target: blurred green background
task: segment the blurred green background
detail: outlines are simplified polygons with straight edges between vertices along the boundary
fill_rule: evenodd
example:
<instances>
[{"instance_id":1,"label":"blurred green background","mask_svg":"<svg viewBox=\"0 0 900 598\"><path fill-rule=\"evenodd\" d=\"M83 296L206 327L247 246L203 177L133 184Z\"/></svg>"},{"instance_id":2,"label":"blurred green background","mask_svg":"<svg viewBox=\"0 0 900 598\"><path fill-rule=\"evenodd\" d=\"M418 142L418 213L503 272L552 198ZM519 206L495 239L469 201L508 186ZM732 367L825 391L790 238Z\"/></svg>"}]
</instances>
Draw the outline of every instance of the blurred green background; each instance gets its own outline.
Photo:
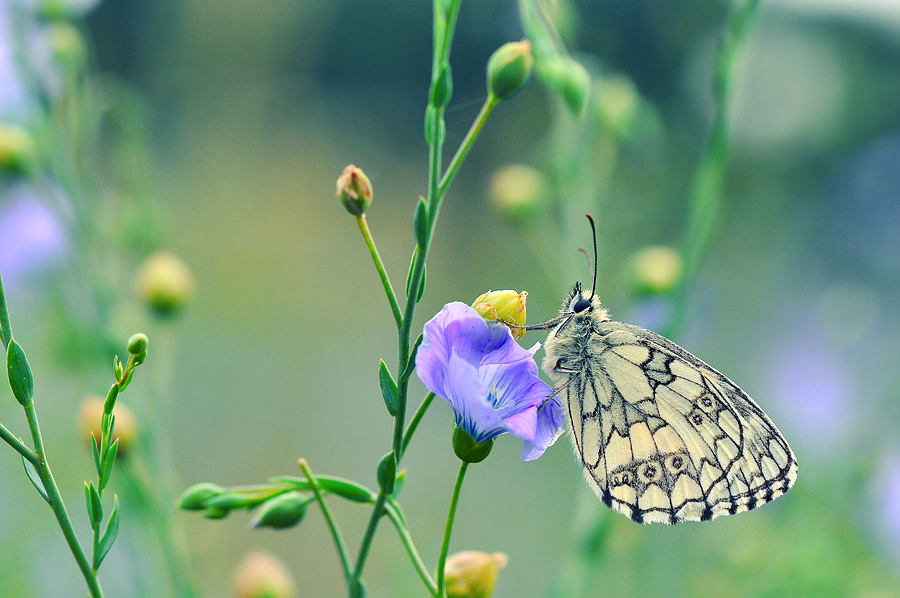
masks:
<instances>
[{"instance_id":1,"label":"blurred green background","mask_svg":"<svg viewBox=\"0 0 900 598\"><path fill-rule=\"evenodd\" d=\"M422 128L431 64L430 2L108 0L76 7L74 22L86 39L88 65L123 85L147 128L125 146L104 148L113 157L131 156L149 142L149 187L124 215L114 192L93 203L91 225L75 235L65 185L36 187L10 174L0 180L0 263L17 338L32 361L47 450L81 537L88 537L80 484L93 473L75 418L83 396L109 387L111 348L91 337L96 321L112 332L121 355L126 337L141 327L150 337L150 358L122 400L136 409L153 391L172 397L165 433L172 438L179 489L198 481L248 485L278 474L299 475L295 460L304 456L315 470L375 485L374 466L389 446L391 423L377 389L378 358L395 368L396 341L390 312L355 224L334 197L334 181L348 162L364 168L376 190L368 219L395 286L401 287L414 243L410 222L417 197L425 192L427 157ZM900 555L900 128L900 5L871 0L764 0L739 64L732 114L733 149L717 233L692 288L685 325L675 340L740 384L777 422L801 463L798 482L786 497L749 514L698 524L640 527L604 509L583 482L564 438L536 462L519 463L520 442L503 436L486 462L471 469L463 489L451 548L508 553L495 596L549 596L565 587L582 596L898 596ZM667 300L633 293L632 254L643 246L683 243L692 172L710 126L713 57L730 5L721 2L581 1L561 5L556 14L567 45L599 81L630 81L641 99L632 133L615 137L617 161L597 162L581 149L602 93L579 124L568 123L538 80L496 110L444 203L415 329L452 299L468 302L489 289L529 290L529 322L548 320L573 281L589 277L576 248L591 242L586 224L561 236L552 211L521 227L500 222L487 201L492 173L512 162L547 169L570 151L588 161L582 172L607 173L580 202L597 217L601 244L599 291L616 319L661 329L669 309ZM250 549L272 550L290 567L304 596L343 596L342 572L319 513L312 508L300 528L280 533L250 530L241 512L217 523L179 512L206 596L227 596L233 570ZM81 596L82 582L52 518L23 475L18 457L4 448L0 460L0 596ZM418 547L429 566L436 561L457 461L450 448L451 409L438 400L422 422L404 463L410 472L401 498ZM484 98L484 62L498 46L523 35L515 1L463 2L452 58L455 87L447 118L448 153L456 148ZM140 260L158 246L178 253L196 277L196 294L175 323L149 318L132 289ZM100 573L108 596L136 596L138 587L154 587L153 552L124 506L121 536ZM380 527L365 576L371 596L425 595L392 528ZM0 118L29 127L35 112L0 79ZM368 508L332 501L352 551L366 524ZM16 1L1 0L0 59L10 54ZM22 436L28 431L17 404L0 390L0 421ZM105 287L107 310L92 312L90 285ZM413 401L426 392L416 380ZM39 223L28 229L20 213Z\"/></svg>"}]
</instances>

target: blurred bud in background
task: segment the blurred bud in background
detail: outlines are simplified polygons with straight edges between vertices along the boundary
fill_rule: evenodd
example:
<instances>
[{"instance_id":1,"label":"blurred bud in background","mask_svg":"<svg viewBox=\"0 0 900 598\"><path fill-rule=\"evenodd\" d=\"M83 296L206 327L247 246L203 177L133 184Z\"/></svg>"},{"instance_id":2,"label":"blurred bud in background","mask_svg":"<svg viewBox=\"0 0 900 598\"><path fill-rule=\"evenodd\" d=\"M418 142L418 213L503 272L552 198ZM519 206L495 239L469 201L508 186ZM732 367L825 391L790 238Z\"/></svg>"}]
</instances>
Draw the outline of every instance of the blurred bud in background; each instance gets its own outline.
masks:
<instances>
[{"instance_id":1,"label":"blurred bud in background","mask_svg":"<svg viewBox=\"0 0 900 598\"><path fill-rule=\"evenodd\" d=\"M471 306L485 319L524 326L526 322L526 300L528 292L524 291L520 293L513 290L505 290L501 291L490 291L479 296ZM518 340L524 335L525 329L510 327L513 337Z\"/></svg>"},{"instance_id":2,"label":"blurred bud in background","mask_svg":"<svg viewBox=\"0 0 900 598\"><path fill-rule=\"evenodd\" d=\"M547 60L541 66L541 73L543 81L552 89L560 95L567 107L574 116L579 117L583 114L589 97L591 82L590 75L584 66L568 56L558 55Z\"/></svg>"},{"instance_id":3,"label":"blurred bud in background","mask_svg":"<svg viewBox=\"0 0 900 598\"><path fill-rule=\"evenodd\" d=\"M544 204L547 193L547 186L541 172L529 166L520 164L512 164L504 167L496 171L490 181L490 204L493 211L499 219L509 224L517 226L532 220Z\"/></svg>"},{"instance_id":4,"label":"blurred bud in background","mask_svg":"<svg viewBox=\"0 0 900 598\"><path fill-rule=\"evenodd\" d=\"M445 567L445 583L447 598L489 598L493 593L498 572L508 564L508 556L502 553L491 554L475 551L464 551L448 556Z\"/></svg>"},{"instance_id":5,"label":"blurred bud in background","mask_svg":"<svg viewBox=\"0 0 900 598\"><path fill-rule=\"evenodd\" d=\"M336 193L347 211L354 216L362 215L368 209L372 202L374 193L369 179L361 169L351 164L346 167L336 183Z\"/></svg>"},{"instance_id":6,"label":"blurred bud in background","mask_svg":"<svg viewBox=\"0 0 900 598\"><path fill-rule=\"evenodd\" d=\"M283 563L275 556L266 552L254 552L246 556L236 571L233 584L234 598L293 598L297 596L296 584L291 574Z\"/></svg>"},{"instance_id":7,"label":"blurred bud in background","mask_svg":"<svg viewBox=\"0 0 900 598\"><path fill-rule=\"evenodd\" d=\"M676 250L668 246L647 246L637 250L628 259L628 283L632 292L639 295L664 293L674 290L681 276L683 265L681 256Z\"/></svg>"},{"instance_id":8,"label":"blurred bud in background","mask_svg":"<svg viewBox=\"0 0 900 598\"><path fill-rule=\"evenodd\" d=\"M194 288L194 278L189 268L173 253L165 251L158 251L146 259L139 269L136 280L136 290L139 297L157 314L165 316L172 315L180 309L192 296Z\"/></svg>"},{"instance_id":9,"label":"blurred bud in background","mask_svg":"<svg viewBox=\"0 0 900 598\"><path fill-rule=\"evenodd\" d=\"M519 42L510 42L505 44L493 53L487 64L487 85L489 94L500 100L508 99L520 91L530 79L534 64L530 42L526 40Z\"/></svg>"},{"instance_id":10,"label":"blurred bud in background","mask_svg":"<svg viewBox=\"0 0 900 598\"><path fill-rule=\"evenodd\" d=\"M93 395L85 398L80 405L78 418L79 430L79 436L90 442L92 432L98 443L101 436L101 421L103 414L105 400L99 396ZM113 441L118 437L119 442L117 458L127 457L136 441L138 433L137 421L132 411L126 406L119 403L115 409L115 424L113 432Z\"/></svg>"},{"instance_id":11,"label":"blurred bud in background","mask_svg":"<svg viewBox=\"0 0 900 598\"><path fill-rule=\"evenodd\" d=\"M594 87L593 94L595 99L594 104L596 115L601 125L621 139L629 138L636 124L641 106L641 98L631 79L623 76L613 76L598 80Z\"/></svg>"},{"instance_id":12,"label":"blurred bud in background","mask_svg":"<svg viewBox=\"0 0 900 598\"><path fill-rule=\"evenodd\" d=\"M20 174L30 172L37 162L37 153L33 138L26 129L14 125L0 123L0 173L9 172Z\"/></svg>"}]
</instances>

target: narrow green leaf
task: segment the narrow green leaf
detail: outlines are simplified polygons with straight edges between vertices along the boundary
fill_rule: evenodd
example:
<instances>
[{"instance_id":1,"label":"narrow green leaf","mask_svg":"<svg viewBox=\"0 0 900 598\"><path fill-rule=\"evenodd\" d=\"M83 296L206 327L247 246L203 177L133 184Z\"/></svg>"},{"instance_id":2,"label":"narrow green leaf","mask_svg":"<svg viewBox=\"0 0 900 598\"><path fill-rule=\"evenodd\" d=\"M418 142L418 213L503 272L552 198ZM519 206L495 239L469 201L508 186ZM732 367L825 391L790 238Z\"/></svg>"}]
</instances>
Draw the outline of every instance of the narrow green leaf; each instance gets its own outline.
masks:
<instances>
[{"instance_id":1,"label":"narrow green leaf","mask_svg":"<svg viewBox=\"0 0 900 598\"><path fill-rule=\"evenodd\" d=\"M415 268L416 262L420 255L420 248L417 246L413 253L413 255L407 277L406 284L406 296L409 297L410 293L410 288L412 280L412 275ZM424 292L426 279L427 266L423 266L423 272L421 282L416 297L417 304L421 299Z\"/></svg>"},{"instance_id":2,"label":"narrow green leaf","mask_svg":"<svg viewBox=\"0 0 900 598\"><path fill-rule=\"evenodd\" d=\"M396 478L394 489L392 493L393 497L398 497L402 490L406 479L407 469L403 469L397 473Z\"/></svg>"},{"instance_id":3,"label":"narrow green leaf","mask_svg":"<svg viewBox=\"0 0 900 598\"><path fill-rule=\"evenodd\" d=\"M420 197L414 215L414 234L418 247L424 249L426 245L428 236L428 207L423 197Z\"/></svg>"},{"instance_id":4,"label":"narrow green leaf","mask_svg":"<svg viewBox=\"0 0 900 598\"><path fill-rule=\"evenodd\" d=\"M376 493L364 486L355 482L334 476L321 476L317 475L316 480L321 490L325 492L334 494L351 501L361 503L374 503L377 497ZM307 479L294 476L279 476L271 478L271 482L291 484L297 490L311 490L312 486Z\"/></svg>"},{"instance_id":5,"label":"narrow green leaf","mask_svg":"<svg viewBox=\"0 0 900 598\"><path fill-rule=\"evenodd\" d=\"M417 352L424 338L423 334L421 332L417 337L410 354L409 360L401 376L402 381L408 380L415 368L415 360Z\"/></svg>"},{"instance_id":6,"label":"narrow green leaf","mask_svg":"<svg viewBox=\"0 0 900 598\"><path fill-rule=\"evenodd\" d=\"M110 480L117 454L119 439L115 440L108 450L104 459L101 464L101 469L98 482L101 490L105 489L109 481Z\"/></svg>"},{"instance_id":7,"label":"narrow green leaf","mask_svg":"<svg viewBox=\"0 0 900 598\"><path fill-rule=\"evenodd\" d=\"M91 447L92 455L95 466L95 470L99 478L101 471L100 456L98 446L98 442L93 432L91 432Z\"/></svg>"},{"instance_id":8,"label":"narrow green leaf","mask_svg":"<svg viewBox=\"0 0 900 598\"><path fill-rule=\"evenodd\" d=\"M392 417L396 416L397 409L398 393L397 385L384 361L380 359L379 374L379 382L383 398L388 411Z\"/></svg>"},{"instance_id":9,"label":"narrow green leaf","mask_svg":"<svg viewBox=\"0 0 900 598\"><path fill-rule=\"evenodd\" d=\"M377 479L382 490L387 494L391 494L394 489L396 478L396 460L394 450L384 456L379 463L377 469Z\"/></svg>"},{"instance_id":10,"label":"narrow green leaf","mask_svg":"<svg viewBox=\"0 0 900 598\"><path fill-rule=\"evenodd\" d=\"M33 376L24 351L18 343L14 339L9 342L7 352L7 367L9 382L13 393L18 402L24 407L30 406L33 402Z\"/></svg>"},{"instance_id":11,"label":"narrow green leaf","mask_svg":"<svg viewBox=\"0 0 900 598\"><path fill-rule=\"evenodd\" d=\"M94 554L93 567L95 571L99 568L106 555L114 543L118 533L119 524L118 499L116 495L114 498L114 504L106 529L101 538Z\"/></svg>"},{"instance_id":12,"label":"narrow green leaf","mask_svg":"<svg viewBox=\"0 0 900 598\"><path fill-rule=\"evenodd\" d=\"M23 457L22 458L23 465L27 476L36 489L49 505L51 502L44 488L43 482L40 475L32 463L28 461Z\"/></svg>"},{"instance_id":13,"label":"narrow green leaf","mask_svg":"<svg viewBox=\"0 0 900 598\"><path fill-rule=\"evenodd\" d=\"M101 498L97 489L92 482L85 482L85 488L87 507L89 518L91 523L92 529L98 529L103 520L103 511Z\"/></svg>"}]
</instances>

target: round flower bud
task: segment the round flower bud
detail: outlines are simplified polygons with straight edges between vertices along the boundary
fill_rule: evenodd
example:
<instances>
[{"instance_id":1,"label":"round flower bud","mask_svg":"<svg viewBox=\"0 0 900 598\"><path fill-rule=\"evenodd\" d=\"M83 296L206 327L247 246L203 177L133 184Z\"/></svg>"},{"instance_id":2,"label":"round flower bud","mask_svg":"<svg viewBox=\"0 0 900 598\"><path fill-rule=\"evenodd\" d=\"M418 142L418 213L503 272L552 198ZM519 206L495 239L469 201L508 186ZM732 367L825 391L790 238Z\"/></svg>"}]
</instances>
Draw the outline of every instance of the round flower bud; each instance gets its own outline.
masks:
<instances>
[{"instance_id":1,"label":"round flower bud","mask_svg":"<svg viewBox=\"0 0 900 598\"><path fill-rule=\"evenodd\" d=\"M82 34L76 26L68 22L58 21L48 25L47 31L52 49L57 60L72 72L79 72L87 62L87 48Z\"/></svg>"},{"instance_id":2,"label":"round flower bud","mask_svg":"<svg viewBox=\"0 0 900 598\"><path fill-rule=\"evenodd\" d=\"M146 354L148 345L148 339L146 335L142 333L136 333L129 338L127 345L127 349L130 354L135 355Z\"/></svg>"},{"instance_id":3,"label":"round flower bud","mask_svg":"<svg viewBox=\"0 0 900 598\"><path fill-rule=\"evenodd\" d=\"M633 83L629 78L622 76L615 76L599 81L595 87L595 99L596 113L601 123L619 137L624 138L631 133L637 120L640 106L640 97Z\"/></svg>"},{"instance_id":4,"label":"round flower bud","mask_svg":"<svg viewBox=\"0 0 900 598\"><path fill-rule=\"evenodd\" d=\"M501 322L505 324L510 323L522 326L526 323L526 305L527 291L519 293L512 290L490 291L478 297L471 306L485 319ZM524 334L525 330L521 328L510 327L513 337L519 340Z\"/></svg>"},{"instance_id":5,"label":"round flower bud","mask_svg":"<svg viewBox=\"0 0 900 598\"><path fill-rule=\"evenodd\" d=\"M642 294L652 294L669 292L675 288L681 276L683 264L680 254L673 248L666 246L647 246L636 251L629 259L629 272L630 286L635 293Z\"/></svg>"},{"instance_id":6,"label":"round flower bud","mask_svg":"<svg viewBox=\"0 0 900 598\"><path fill-rule=\"evenodd\" d=\"M336 193L347 211L354 216L362 215L371 205L373 198L373 189L369 180L362 170L351 164L346 167L336 183Z\"/></svg>"},{"instance_id":7,"label":"round flower bud","mask_svg":"<svg viewBox=\"0 0 900 598\"><path fill-rule=\"evenodd\" d=\"M198 511L206 508L206 502L210 499L224 494L225 490L221 487L215 484L204 482L193 485L184 491L178 501L178 507L184 510Z\"/></svg>"},{"instance_id":8,"label":"round flower bud","mask_svg":"<svg viewBox=\"0 0 900 598\"><path fill-rule=\"evenodd\" d=\"M590 76L585 67L578 62L568 57L556 57L543 64L541 71L544 82L562 96L563 100L573 115L580 117L583 113L588 100L590 85Z\"/></svg>"},{"instance_id":9,"label":"round flower bud","mask_svg":"<svg viewBox=\"0 0 900 598\"><path fill-rule=\"evenodd\" d=\"M268 500L260 506L259 510L251 521L251 527L257 528L266 527L277 529L285 529L297 525L304 517L307 505L311 499L296 491L290 491Z\"/></svg>"},{"instance_id":10,"label":"round flower bud","mask_svg":"<svg viewBox=\"0 0 900 598\"><path fill-rule=\"evenodd\" d=\"M473 439L471 435L464 429L458 426L454 425L452 436L452 445L456 456L465 462L471 464L478 463L486 459L491 452L494 441L493 439L480 443Z\"/></svg>"},{"instance_id":11,"label":"round flower bud","mask_svg":"<svg viewBox=\"0 0 900 598\"><path fill-rule=\"evenodd\" d=\"M506 166L496 171L491 179L489 196L492 209L499 219L513 225L522 224L532 219L542 206L547 192L547 188L542 173L536 169L526 165L515 164Z\"/></svg>"},{"instance_id":12,"label":"round flower bud","mask_svg":"<svg viewBox=\"0 0 900 598\"><path fill-rule=\"evenodd\" d=\"M293 598L297 595L296 584L290 572L280 560L270 553L264 552L256 552L247 555L239 566L235 574L233 584L233 593L236 598Z\"/></svg>"},{"instance_id":13,"label":"round flower bud","mask_svg":"<svg viewBox=\"0 0 900 598\"><path fill-rule=\"evenodd\" d=\"M475 551L463 551L449 556L445 565L445 585L447 598L488 598L492 595L498 572L508 564L508 556L502 553L491 554Z\"/></svg>"},{"instance_id":14,"label":"round flower bud","mask_svg":"<svg viewBox=\"0 0 900 598\"><path fill-rule=\"evenodd\" d=\"M531 43L526 40L519 42L508 42L495 51L488 61L487 68L487 85L489 94L499 100L505 100L514 95L523 88L529 79L533 69L534 61L531 51Z\"/></svg>"},{"instance_id":15,"label":"round flower bud","mask_svg":"<svg viewBox=\"0 0 900 598\"><path fill-rule=\"evenodd\" d=\"M36 161L36 148L33 139L27 130L17 126L5 124L0 124L0 171L8 171L18 173L28 172Z\"/></svg>"},{"instance_id":16,"label":"round flower bud","mask_svg":"<svg viewBox=\"0 0 900 598\"><path fill-rule=\"evenodd\" d=\"M101 421L103 416L105 399L95 395L86 397L82 402L79 408L78 422L80 436L90 442L92 436L99 444L101 436ZM118 458L125 458L134 446L138 432L137 421L133 413L127 406L120 404L114 409L115 421L113 432L113 440L118 439Z\"/></svg>"},{"instance_id":17,"label":"round flower bud","mask_svg":"<svg viewBox=\"0 0 900 598\"><path fill-rule=\"evenodd\" d=\"M166 251L158 251L146 259L139 269L136 280L136 290L139 296L159 315L172 315L188 301L193 293L194 287L194 278L189 268L173 253Z\"/></svg>"}]
</instances>

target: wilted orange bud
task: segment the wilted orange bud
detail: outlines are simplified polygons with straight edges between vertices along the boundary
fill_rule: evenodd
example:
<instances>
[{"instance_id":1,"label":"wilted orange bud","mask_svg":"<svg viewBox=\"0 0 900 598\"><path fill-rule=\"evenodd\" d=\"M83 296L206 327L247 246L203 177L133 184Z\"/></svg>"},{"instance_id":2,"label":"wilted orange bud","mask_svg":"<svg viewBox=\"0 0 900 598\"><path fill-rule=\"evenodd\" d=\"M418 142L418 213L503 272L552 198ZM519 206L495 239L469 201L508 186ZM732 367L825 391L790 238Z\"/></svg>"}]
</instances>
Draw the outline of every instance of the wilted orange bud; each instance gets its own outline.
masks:
<instances>
[{"instance_id":1,"label":"wilted orange bud","mask_svg":"<svg viewBox=\"0 0 900 598\"><path fill-rule=\"evenodd\" d=\"M362 215L372 203L373 195L373 189L369 180L361 169L351 164L346 167L336 183L336 193L349 213L356 216Z\"/></svg>"},{"instance_id":2,"label":"wilted orange bud","mask_svg":"<svg viewBox=\"0 0 900 598\"><path fill-rule=\"evenodd\" d=\"M125 405L117 404L114 411L115 418L115 424L113 432L113 441L118 437L119 443L117 457L125 457L133 446L137 436L138 428L136 419L132 411ZM89 443L92 432L98 443L101 437L101 424L105 400L98 396L89 396L84 399L79 410L79 435Z\"/></svg>"},{"instance_id":3,"label":"wilted orange bud","mask_svg":"<svg viewBox=\"0 0 900 598\"><path fill-rule=\"evenodd\" d=\"M448 598L489 598L493 592L498 572L508 564L508 556L502 553L491 554L475 551L464 551L451 555L447 560L445 566L445 582L446 594Z\"/></svg>"},{"instance_id":4,"label":"wilted orange bud","mask_svg":"<svg viewBox=\"0 0 900 598\"><path fill-rule=\"evenodd\" d=\"M481 316L488 320L493 320L508 324L510 323L522 326L526 324L526 305L527 291L519 293L513 290L504 290L502 291L490 291L478 297L472 306ZM525 329L510 327L513 337L518 340L524 335Z\"/></svg>"},{"instance_id":5,"label":"wilted orange bud","mask_svg":"<svg viewBox=\"0 0 900 598\"><path fill-rule=\"evenodd\" d=\"M233 585L235 598L293 598L296 594L296 584L291 574L282 562L272 554L265 552L255 552L246 556L236 572Z\"/></svg>"}]
</instances>

